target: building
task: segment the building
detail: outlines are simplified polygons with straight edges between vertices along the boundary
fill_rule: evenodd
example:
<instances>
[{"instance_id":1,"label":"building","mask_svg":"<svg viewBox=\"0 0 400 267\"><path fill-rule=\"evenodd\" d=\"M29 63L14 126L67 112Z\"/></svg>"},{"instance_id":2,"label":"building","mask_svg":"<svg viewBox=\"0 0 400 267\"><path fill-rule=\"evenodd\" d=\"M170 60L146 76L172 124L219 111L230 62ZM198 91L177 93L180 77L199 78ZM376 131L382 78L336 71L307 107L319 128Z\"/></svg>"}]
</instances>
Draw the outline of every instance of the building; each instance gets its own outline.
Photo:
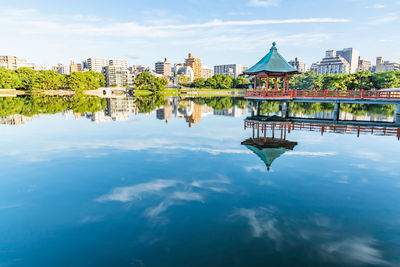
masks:
<instances>
[{"instance_id":1,"label":"building","mask_svg":"<svg viewBox=\"0 0 400 267\"><path fill-rule=\"evenodd\" d=\"M370 71L372 70L372 66L371 61L363 60L360 59L359 62L358 71Z\"/></svg>"},{"instance_id":2,"label":"building","mask_svg":"<svg viewBox=\"0 0 400 267\"><path fill-rule=\"evenodd\" d=\"M336 56L340 56L344 58L350 65L350 73L356 73L358 70L359 64L360 52L357 50L353 48L345 48L342 50L337 50L336 52Z\"/></svg>"},{"instance_id":3,"label":"building","mask_svg":"<svg viewBox=\"0 0 400 267\"><path fill-rule=\"evenodd\" d=\"M103 68L108 65L109 62L106 59L90 58L83 63L84 67L84 69L101 73L103 72Z\"/></svg>"},{"instance_id":4,"label":"building","mask_svg":"<svg viewBox=\"0 0 400 267\"><path fill-rule=\"evenodd\" d=\"M315 63L312 63L311 68L310 66L310 71L315 71L313 72L317 73L318 67L318 66L320 63L320 61L319 61Z\"/></svg>"},{"instance_id":5,"label":"building","mask_svg":"<svg viewBox=\"0 0 400 267\"><path fill-rule=\"evenodd\" d=\"M60 63L58 64L56 65L58 66L53 66L52 69L52 71L54 71L60 74L65 75L69 75L70 73L70 66L64 65Z\"/></svg>"},{"instance_id":6,"label":"building","mask_svg":"<svg viewBox=\"0 0 400 267\"><path fill-rule=\"evenodd\" d=\"M350 72L350 65L347 61L346 59L341 56L337 56L336 51L334 50L328 50L325 57L322 61L317 64L317 74L325 75L328 74L349 74Z\"/></svg>"},{"instance_id":7,"label":"building","mask_svg":"<svg viewBox=\"0 0 400 267\"><path fill-rule=\"evenodd\" d=\"M82 70L82 64L78 63L76 63L73 61L71 61L70 66L70 73L77 72L81 72Z\"/></svg>"},{"instance_id":8,"label":"building","mask_svg":"<svg viewBox=\"0 0 400 267\"><path fill-rule=\"evenodd\" d=\"M34 70L41 70L44 68L35 65L34 63L30 63L25 59L21 59L16 56L2 55L0 55L0 67L11 70L15 70L19 68L25 67Z\"/></svg>"},{"instance_id":9,"label":"building","mask_svg":"<svg viewBox=\"0 0 400 267\"><path fill-rule=\"evenodd\" d=\"M296 57L295 60L289 61L288 63L294 68L298 70L298 71L303 73L307 71L307 66L304 62L300 61L300 59Z\"/></svg>"},{"instance_id":10,"label":"building","mask_svg":"<svg viewBox=\"0 0 400 267\"><path fill-rule=\"evenodd\" d=\"M133 86L134 76L127 68L123 66L114 65L111 65L103 67L103 73L105 77L107 87L131 87Z\"/></svg>"},{"instance_id":11,"label":"building","mask_svg":"<svg viewBox=\"0 0 400 267\"><path fill-rule=\"evenodd\" d=\"M163 62L161 61L155 63L155 72L158 74L162 75L164 77L170 77L172 73L171 68L171 63L168 62L168 58L165 58Z\"/></svg>"},{"instance_id":12,"label":"building","mask_svg":"<svg viewBox=\"0 0 400 267\"><path fill-rule=\"evenodd\" d=\"M176 66L181 64L176 64L174 69L176 74L174 76L174 84L179 84L179 78L183 76L189 77L188 78L188 82L193 82L195 78L194 73L194 72L191 67L187 66Z\"/></svg>"},{"instance_id":13,"label":"building","mask_svg":"<svg viewBox=\"0 0 400 267\"><path fill-rule=\"evenodd\" d=\"M207 66L203 66L202 69L202 78L207 79L208 79L214 76L214 69L206 67Z\"/></svg>"},{"instance_id":14,"label":"building","mask_svg":"<svg viewBox=\"0 0 400 267\"><path fill-rule=\"evenodd\" d=\"M229 64L227 65L220 65L214 66L214 75L218 75L217 74L221 75L228 76L236 78L244 72L242 71L248 70L240 64Z\"/></svg>"},{"instance_id":15,"label":"building","mask_svg":"<svg viewBox=\"0 0 400 267\"><path fill-rule=\"evenodd\" d=\"M376 67L375 71L378 72L386 72L395 70L400 69L400 64L395 62L384 61L382 57L377 57L376 60Z\"/></svg>"},{"instance_id":16,"label":"building","mask_svg":"<svg viewBox=\"0 0 400 267\"><path fill-rule=\"evenodd\" d=\"M111 66L118 66L123 67L127 69L127 61L125 60L109 60L109 61L108 65Z\"/></svg>"},{"instance_id":17,"label":"building","mask_svg":"<svg viewBox=\"0 0 400 267\"><path fill-rule=\"evenodd\" d=\"M190 67L193 71L194 75L194 79L201 78L202 76L202 64L200 59L198 58L194 58L193 54L189 52L188 57L185 61L185 66Z\"/></svg>"}]
</instances>

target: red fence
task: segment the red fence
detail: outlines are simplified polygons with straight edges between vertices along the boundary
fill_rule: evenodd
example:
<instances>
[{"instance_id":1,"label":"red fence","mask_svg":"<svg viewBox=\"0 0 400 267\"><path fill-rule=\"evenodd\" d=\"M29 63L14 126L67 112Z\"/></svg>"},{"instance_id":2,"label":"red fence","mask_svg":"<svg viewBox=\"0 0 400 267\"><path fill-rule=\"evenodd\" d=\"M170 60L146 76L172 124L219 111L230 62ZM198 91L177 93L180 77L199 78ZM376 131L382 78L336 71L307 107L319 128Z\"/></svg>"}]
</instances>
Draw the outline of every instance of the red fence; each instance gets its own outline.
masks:
<instances>
[{"instance_id":1,"label":"red fence","mask_svg":"<svg viewBox=\"0 0 400 267\"><path fill-rule=\"evenodd\" d=\"M363 90L359 91L343 91L321 90L297 90L277 91L273 91L248 89L244 92L246 97L267 98L318 98L355 99L400 99L400 91L367 91Z\"/></svg>"},{"instance_id":2,"label":"red fence","mask_svg":"<svg viewBox=\"0 0 400 267\"><path fill-rule=\"evenodd\" d=\"M244 128L250 128L255 129L263 133L269 130L274 131L283 129L284 131L289 133L294 130L306 131L319 132L322 134L326 132L328 133L345 134L357 134L358 137L361 134L366 134L382 136L394 136L400 139L400 128L392 127L386 127L364 126L342 125L327 125L311 123L306 123L266 122L258 122L245 120L244 124Z\"/></svg>"}]
</instances>

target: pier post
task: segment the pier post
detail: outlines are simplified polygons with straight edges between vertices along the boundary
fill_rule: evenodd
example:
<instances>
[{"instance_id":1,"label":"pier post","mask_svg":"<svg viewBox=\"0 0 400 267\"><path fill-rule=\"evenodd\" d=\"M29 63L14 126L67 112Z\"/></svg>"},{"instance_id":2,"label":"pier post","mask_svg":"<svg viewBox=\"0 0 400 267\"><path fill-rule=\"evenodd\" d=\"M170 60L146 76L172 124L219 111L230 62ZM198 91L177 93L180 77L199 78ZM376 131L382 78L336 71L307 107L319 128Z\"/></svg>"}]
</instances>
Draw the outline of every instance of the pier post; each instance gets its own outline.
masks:
<instances>
[{"instance_id":1,"label":"pier post","mask_svg":"<svg viewBox=\"0 0 400 267\"><path fill-rule=\"evenodd\" d=\"M336 102L334 106L334 121L338 121L339 120L340 108L340 103L338 102Z\"/></svg>"},{"instance_id":2,"label":"pier post","mask_svg":"<svg viewBox=\"0 0 400 267\"><path fill-rule=\"evenodd\" d=\"M288 118L289 116L289 104L291 103L287 102L282 102L282 117L284 118Z\"/></svg>"},{"instance_id":3,"label":"pier post","mask_svg":"<svg viewBox=\"0 0 400 267\"><path fill-rule=\"evenodd\" d=\"M255 102L251 101L251 115L253 118L255 114L254 113L254 103Z\"/></svg>"},{"instance_id":4,"label":"pier post","mask_svg":"<svg viewBox=\"0 0 400 267\"><path fill-rule=\"evenodd\" d=\"M395 104L395 108L394 121L395 124L400 124L400 103L396 103L398 104Z\"/></svg>"},{"instance_id":5,"label":"pier post","mask_svg":"<svg viewBox=\"0 0 400 267\"><path fill-rule=\"evenodd\" d=\"M257 116L261 115L260 114L260 103L261 102L257 101Z\"/></svg>"}]
</instances>

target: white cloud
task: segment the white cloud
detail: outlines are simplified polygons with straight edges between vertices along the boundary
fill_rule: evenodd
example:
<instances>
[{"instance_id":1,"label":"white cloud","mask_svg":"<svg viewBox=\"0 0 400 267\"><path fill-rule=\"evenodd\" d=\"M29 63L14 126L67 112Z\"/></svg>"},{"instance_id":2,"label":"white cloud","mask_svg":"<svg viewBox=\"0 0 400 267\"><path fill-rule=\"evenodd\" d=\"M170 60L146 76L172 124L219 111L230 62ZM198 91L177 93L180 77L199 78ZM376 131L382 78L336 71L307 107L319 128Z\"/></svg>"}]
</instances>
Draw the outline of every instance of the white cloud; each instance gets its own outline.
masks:
<instances>
[{"instance_id":1,"label":"white cloud","mask_svg":"<svg viewBox=\"0 0 400 267\"><path fill-rule=\"evenodd\" d=\"M251 0L246 4L249 6L260 7L277 6L280 4L280 0Z\"/></svg>"},{"instance_id":2,"label":"white cloud","mask_svg":"<svg viewBox=\"0 0 400 267\"><path fill-rule=\"evenodd\" d=\"M369 24L374 25L378 25L390 23L397 21L399 18L400 17L396 14L394 13L390 13L385 16L372 18L370 19Z\"/></svg>"},{"instance_id":3,"label":"white cloud","mask_svg":"<svg viewBox=\"0 0 400 267\"><path fill-rule=\"evenodd\" d=\"M139 199L145 194L153 193L157 193L169 187L175 186L179 182L174 180L156 180L148 183L144 183L132 186L122 187L116 188L110 193L97 198L97 201L100 202L112 201L127 202L131 201L135 199Z\"/></svg>"},{"instance_id":4,"label":"white cloud","mask_svg":"<svg viewBox=\"0 0 400 267\"><path fill-rule=\"evenodd\" d=\"M324 157L329 156L333 156L337 155L337 152L316 152L298 151L289 151L284 154L286 155L291 155L310 156Z\"/></svg>"},{"instance_id":5,"label":"white cloud","mask_svg":"<svg viewBox=\"0 0 400 267\"><path fill-rule=\"evenodd\" d=\"M375 4L373 5L365 7L367 8L376 9L380 9L385 8L385 5L381 4Z\"/></svg>"},{"instance_id":6,"label":"white cloud","mask_svg":"<svg viewBox=\"0 0 400 267\"><path fill-rule=\"evenodd\" d=\"M354 264L364 264L382 266L387 266L391 264L383 259L381 252L373 247L377 243L374 239L368 238L353 238L322 245L323 251L335 259L340 258L344 261Z\"/></svg>"}]
</instances>

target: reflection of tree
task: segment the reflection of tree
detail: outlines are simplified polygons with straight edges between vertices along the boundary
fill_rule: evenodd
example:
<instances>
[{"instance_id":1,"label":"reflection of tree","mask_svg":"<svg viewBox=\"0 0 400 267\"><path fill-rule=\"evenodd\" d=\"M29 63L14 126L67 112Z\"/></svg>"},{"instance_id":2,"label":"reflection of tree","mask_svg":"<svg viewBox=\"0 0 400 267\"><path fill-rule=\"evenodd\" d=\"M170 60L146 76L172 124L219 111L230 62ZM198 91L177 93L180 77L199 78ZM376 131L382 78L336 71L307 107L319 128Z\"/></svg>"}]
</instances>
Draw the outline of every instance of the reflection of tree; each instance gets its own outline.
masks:
<instances>
[{"instance_id":1,"label":"reflection of tree","mask_svg":"<svg viewBox=\"0 0 400 267\"><path fill-rule=\"evenodd\" d=\"M234 107L233 106L233 99L230 97L208 97L206 98L195 98L191 100L194 102L200 105L206 105L216 110L222 110L230 108Z\"/></svg>"},{"instance_id":2,"label":"reflection of tree","mask_svg":"<svg viewBox=\"0 0 400 267\"><path fill-rule=\"evenodd\" d=\"M18 114L26 116L32 116L38 114L53 114L72 109L76 112L82 113L89 112L94 112L104 110L106 106L106 100L98 97L82 95L74 95L73 97L67 96L57 96L35 95L28 96L9 98L0 98L0 115L1 117Z\"/></svg>"},{"instance_id":3,"label":"reflection of tree","mask_svg":"<svg viewBox=\"0 0 400 267\"><path fill-rule=\"evenodd\" d=\"M149 113L157 108L166 104L167 102L162 95L158 94L151 94L153 95L141 96L136 97L135 102L136 105L139 110L144 113Z\"/></svg>"},{"instance_id":4,"label":"reflection of tree","mask_svg":"<svg viewBox=\"0 0 400 267\"><path fill-rule=\"evenodd\" d=\"M264 102L260 104L260 112L263 114L275 113L279 111L280 109L280 103L278 102Z\"/></svg>"}]
</instances>

